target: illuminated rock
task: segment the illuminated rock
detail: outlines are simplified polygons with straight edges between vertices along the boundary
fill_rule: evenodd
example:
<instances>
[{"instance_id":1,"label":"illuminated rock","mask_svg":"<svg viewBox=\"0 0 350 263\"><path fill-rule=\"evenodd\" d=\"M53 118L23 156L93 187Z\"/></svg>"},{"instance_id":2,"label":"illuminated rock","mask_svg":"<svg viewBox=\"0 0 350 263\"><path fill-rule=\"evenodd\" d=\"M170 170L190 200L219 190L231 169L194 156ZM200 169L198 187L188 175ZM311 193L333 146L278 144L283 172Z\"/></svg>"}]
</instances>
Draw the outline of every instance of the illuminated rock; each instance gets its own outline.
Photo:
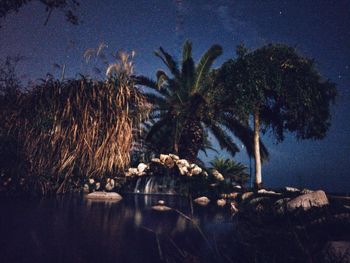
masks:
<instances>
[{"instance_id":1,"label":"illuminated rock","mask_svg":"<svg viewBox=\"0 0 350 263\"><path fill-rule=\"evenodd\" d=\"M96 191L91 193L90 193L85 196L87 199L98 200L111 200L118 201L122 199L122 196L117 193L113 192L106 192L100 191Z\"/></svg>"}]
</instances>

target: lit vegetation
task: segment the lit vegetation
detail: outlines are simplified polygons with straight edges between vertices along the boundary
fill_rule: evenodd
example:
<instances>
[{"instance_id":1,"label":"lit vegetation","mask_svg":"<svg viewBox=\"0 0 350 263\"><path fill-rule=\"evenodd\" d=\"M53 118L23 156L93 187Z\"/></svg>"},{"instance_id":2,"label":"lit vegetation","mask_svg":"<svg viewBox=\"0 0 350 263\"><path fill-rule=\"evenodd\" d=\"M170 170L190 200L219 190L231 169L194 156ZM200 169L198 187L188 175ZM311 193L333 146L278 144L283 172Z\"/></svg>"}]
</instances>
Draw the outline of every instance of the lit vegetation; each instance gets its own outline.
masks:
<instances>
[{"instance_id":1,"label":"lit vegetation","mask_svg":"<svg viewBox=\"0 0 350 263\"><path fill-rule=\"evenodd\" d=\"M34 182L35 188L44 193L55 191L62 194L73 186L80 187L82 180L91 177L101 177L122 172L128 165L130 161L130 152L133 141L135 129L147 116L149 107L144 98L137 89L131 77L133 67L126 54L122 54L119 62L112 65L109 69L109 78L105 81L95 81L83 78L79 80L68 80L62 82L50 79L26 92L20 92L16 98L16 107L5 115L1 115L2 121L8 124L7 130L20 146L25 159L27 170L24 180L29 177Z\"/></svg>"}]
</instances>

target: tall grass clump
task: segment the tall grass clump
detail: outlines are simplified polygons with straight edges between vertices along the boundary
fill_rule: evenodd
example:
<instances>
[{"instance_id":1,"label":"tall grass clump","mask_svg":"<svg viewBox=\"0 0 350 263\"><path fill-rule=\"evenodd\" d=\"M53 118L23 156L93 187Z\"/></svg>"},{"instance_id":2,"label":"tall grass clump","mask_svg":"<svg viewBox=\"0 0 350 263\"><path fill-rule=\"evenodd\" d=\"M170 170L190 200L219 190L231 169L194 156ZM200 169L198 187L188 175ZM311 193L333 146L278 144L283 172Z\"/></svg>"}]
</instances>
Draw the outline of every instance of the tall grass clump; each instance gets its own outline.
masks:
<instances>
[{"instance_id":1,"label":"tall grass clump","mask_svg":"<svg viewBox=\"0 0 350 263\"><path fill-rule=\"evenodd\" d=\"M128 54L121 53L117 62L109 66L107 72L107 81L96 81L82 77L81 79L61 81L50 79L26 92L21 93L17 98L16 105L17 110L12 112L11 116L5 116L10 121L9 133L15 135L25 157L27 165L27 177L33 182L35 188L44 194L50 192L63 193L75 188L79 188L87 178L100 178L104 176L116 175L124 170L130 162L130 153L135 137L135 129L148 116L148 107L146 101L135 85L132 77L133 71L133 65Z\"/></svg>"}]
</instances>

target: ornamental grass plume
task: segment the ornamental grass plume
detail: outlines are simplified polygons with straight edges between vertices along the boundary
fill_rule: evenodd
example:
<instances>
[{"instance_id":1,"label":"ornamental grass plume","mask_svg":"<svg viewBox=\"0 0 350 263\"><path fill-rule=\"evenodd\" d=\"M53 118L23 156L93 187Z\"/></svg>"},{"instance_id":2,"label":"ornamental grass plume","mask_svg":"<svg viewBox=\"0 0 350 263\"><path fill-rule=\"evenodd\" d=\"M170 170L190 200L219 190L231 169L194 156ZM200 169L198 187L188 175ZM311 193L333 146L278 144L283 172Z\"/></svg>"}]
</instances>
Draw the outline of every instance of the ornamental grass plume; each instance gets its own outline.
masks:
<instances>
[{"instance_id":1,"label":"ornamental grass plume","mask_svg":"<svg viewBox=\"0 0 350 263\"><path fill-rule=\"evenodd\" d=\"M12 116L8 116L12 121L10 129L17 137L28 163L28 176L35 179L38 188L44 194L53 191L60 193L68 192L73 185L79 187L84 179L92 177L96 178L121 172L129 165L131 148L135 139L135 130L148 117L149 106L132 79L133 64L126 53L113 65L118 65L108 76L106 81L94 81L83 77L78 80L59 81L51 79L20 95L17 102L18 111L14 112Z\"/></svg>"}]
</instances>

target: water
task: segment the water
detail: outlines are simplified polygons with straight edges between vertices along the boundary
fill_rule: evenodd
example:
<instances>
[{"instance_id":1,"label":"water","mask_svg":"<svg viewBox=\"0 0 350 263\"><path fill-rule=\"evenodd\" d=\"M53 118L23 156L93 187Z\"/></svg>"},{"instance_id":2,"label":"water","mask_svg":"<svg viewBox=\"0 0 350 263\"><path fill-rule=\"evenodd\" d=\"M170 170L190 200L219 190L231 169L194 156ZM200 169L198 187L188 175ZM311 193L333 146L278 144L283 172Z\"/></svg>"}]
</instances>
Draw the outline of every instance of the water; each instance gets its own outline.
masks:
<instances>
[{"instance_id":1,"label":"water","mask_svg":"<svg viewBox=\"0 0 350 263\"><path fill-rule=\"evenodd\" d=\"M229 214L224 209L220 209L213 205L206 207L199 207L194 205L193 215L191 215L191 207L187 199L174 196L140 195L126 195L122 201L118 202L88 201L79 195L66 195L68 196L53 197L41 199L0 199L0 248L1 262L157 262L163 260L171 259L175 262L179 262L190 253L198 252L203 255L209 252L212 245L209 237L213 235L225 235L233 229ZM165 200L166 205L177 209L183 213L192 217L192 222L175 211L161 212L152 210L151 206L157 203L160 199ZM198 229L194 223L200 225Z\"/></svg>"},{"instance_id":2,"label":"water","mask_svg":"<svg viewBox=\"0 0 350 263\"><path fill-rule=\"evenodd\" d=\"M176 193L179 187L175 185L175 181L173 177L165 176L159 178L159 177L150 176L150 177L146 176L148 177L140 177L133 181L129 181L130 186L131 185L131 189L133 193L152 194L168 194L172 195L172 194ZM134 185L136 187L132 187Z\"/></svg>"}]
</instances>

